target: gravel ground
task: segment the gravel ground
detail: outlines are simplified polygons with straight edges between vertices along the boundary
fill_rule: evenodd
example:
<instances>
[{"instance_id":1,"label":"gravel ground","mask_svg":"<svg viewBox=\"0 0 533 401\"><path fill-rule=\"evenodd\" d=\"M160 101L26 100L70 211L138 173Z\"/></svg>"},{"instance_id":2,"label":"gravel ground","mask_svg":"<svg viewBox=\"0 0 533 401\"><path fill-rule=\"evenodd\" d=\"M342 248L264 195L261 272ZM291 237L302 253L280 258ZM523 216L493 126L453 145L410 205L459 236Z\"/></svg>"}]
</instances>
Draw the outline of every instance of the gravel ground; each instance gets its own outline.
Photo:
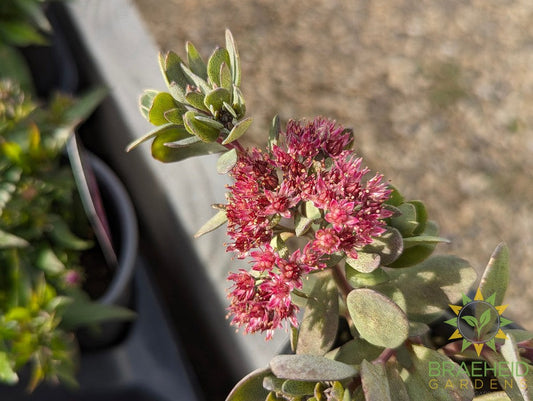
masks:
<instances>
[{"instance_id":1,"label":"gravel ground","mask_svg":"<svg viewBox=\"0 0 533 401\"><path fill-rule=\"evenodd\" d=\"M217 44L224 45L224 28L230 28L238 44L243 66L243 88L249 115L255 119L249 144L262 144L272 117L278 113L283 121L319 115L328 116L355 130L357 148L370 167L381 172L409 198L425 200L433 219L440 223L442 235L451 239L453 244L438 247L440 253L454 253L470 261L481 272L496 245L504 240L510 247L512 277L506 300L509 306L505 315L533 331L533 265L533 187L531 183L533 144L533 2L529 0L453 0L441 1L419 0L321 0L273 2L269 1L207 0L134 0L160 47L184 55L183 44L190 39L206 57Z\"/></svg>"}]
</instances>

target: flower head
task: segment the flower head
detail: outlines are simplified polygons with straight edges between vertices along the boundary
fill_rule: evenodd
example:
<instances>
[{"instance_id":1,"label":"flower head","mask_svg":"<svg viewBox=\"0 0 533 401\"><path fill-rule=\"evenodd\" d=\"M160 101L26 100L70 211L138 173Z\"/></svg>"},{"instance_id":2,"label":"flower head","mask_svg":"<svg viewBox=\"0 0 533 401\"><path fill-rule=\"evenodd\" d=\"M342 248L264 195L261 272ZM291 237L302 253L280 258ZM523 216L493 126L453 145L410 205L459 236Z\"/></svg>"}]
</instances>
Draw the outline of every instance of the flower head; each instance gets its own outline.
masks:
<instances>
[{"instance_id":1,"label":"flower head","mask_svg":"<svg viewBox=\"0 0 533 401\"><path fill-rule=\"evenodd\" d=\"M325 261L333 254L341 253L355 258L359 249L384 232L384 219L391 214L382 207L390 192L379 174L365 181L369 169L362 167L362 159L353 157L353 152L345 149L351 142L352 134L334 121L318 118L308 123L289 121L285 132L280 133L278 144L271 147L271 151L265 152L255 149L240 154L240 159L231 172L235 183L229 187L227 211L229 237L233 240L226 250L236 252L239 258L253 257L251 273L242 270L229 276L233 284L229 293L232 324L243 327L246 333L265 331L270 338L273 330L282 326L284 321L296 324L295 314L298 308L292 303L290 295L293 290L302 288L302 279L308 273L326 268ZM303 247L290 251L280 235L282 232L287 237L301 236L307 232L308 241ZM306 214L306 204L312 204L318 212L311 219ZM295 227L303 219L307 222L305 228Z\"/></svg>"}]
</instances>

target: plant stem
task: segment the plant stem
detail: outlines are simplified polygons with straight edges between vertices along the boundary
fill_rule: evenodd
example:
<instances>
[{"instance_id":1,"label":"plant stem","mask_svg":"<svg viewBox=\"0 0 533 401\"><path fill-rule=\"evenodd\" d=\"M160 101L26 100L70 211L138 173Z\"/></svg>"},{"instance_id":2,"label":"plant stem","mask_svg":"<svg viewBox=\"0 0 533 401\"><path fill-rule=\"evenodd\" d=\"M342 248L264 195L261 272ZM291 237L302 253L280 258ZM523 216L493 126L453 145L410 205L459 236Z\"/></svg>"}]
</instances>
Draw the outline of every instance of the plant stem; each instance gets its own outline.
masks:
<instances>
[{"instance_id":1,"label":"plant stem","mask_svg":"<svg viewBox=\"0 0 533 401\"><path fill-rule=\"evenodd\" d=\"M334 280L342 294L345 301L348 295L353 289L353 288L348 282L344 273L338 263L336 265L332 267L332 275Z\"/></svg>"}]
</instances>

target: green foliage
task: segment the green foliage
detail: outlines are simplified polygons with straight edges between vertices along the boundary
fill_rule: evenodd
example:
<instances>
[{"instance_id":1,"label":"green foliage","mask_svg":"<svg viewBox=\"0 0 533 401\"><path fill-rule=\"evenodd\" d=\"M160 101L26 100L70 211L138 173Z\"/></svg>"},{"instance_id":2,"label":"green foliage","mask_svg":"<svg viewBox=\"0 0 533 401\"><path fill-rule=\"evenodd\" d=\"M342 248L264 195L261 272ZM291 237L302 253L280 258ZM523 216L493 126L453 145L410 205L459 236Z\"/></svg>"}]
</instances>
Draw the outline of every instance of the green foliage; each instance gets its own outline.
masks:
<instances>
[{"instance_id":1,"label":"green foliage","mask_svg":"<svg viewBox=\"0 0 533 401\"><path fill-rule=\"evenodd\" d=\"M18 372L26 365L31 365L30 391L43 380L75 384L74 374L77 350L71 328L111 319L131 319L131 312L94 303L77 287L82 283L68 279L73 275L82 277L81 252L93 246L92 232L80 204L73 176L69 166L62 159L66 143L75 126L90 114L106 93L101 90L91 91L79 100L63 95L55 95L46 108L34 106L27 93L21 92L13 81L0 81L0 267L0 370L0 381L10 384L18 382Z\"/></svg>"},{"instance_id":2,"label":"green foliage","mask_svg":"<svg viewBox=\"0 0 533 401\"><path fill-rule=\"evenodd\" d=\"M46 0L3 0L0 4L0 44L6 44L18 46L24 46L32 44L43 44L47 42L44 33L49 33L51 29L48 21L42 9L42 5Z\"/></svg>"},{"instance_id":3,"label":"green foliage","mask_svg":"<svg viewBox=\"0 0 533 401\"><path fill-rule=\"evenodd\" d=\"M234 147L231 143L238 140L247 130L252 122L252 118L245 118L245 105L240 88L240 61L237 49L229 29L226 33L226 48L216 48L206 63L192 43L188 42L186 46L187 61L183 60L174 52L160 54L159 61L162 74L168 88L168 92L160 92L152 90L145 91L139 101L141 114L153 125L166 127L164 130L153 130L127 147L128 151L149 140L154 139L152 143L152 153L156 159L165 162L174 162L188 157L225 151ZM182 132L179 139L169 140L169 131L185 131L189 137L198 138L198 142L180 142L179 147L171 144L187 138ZM211 146L220 143L225 146Z\"/></svg>"}]
</instances>

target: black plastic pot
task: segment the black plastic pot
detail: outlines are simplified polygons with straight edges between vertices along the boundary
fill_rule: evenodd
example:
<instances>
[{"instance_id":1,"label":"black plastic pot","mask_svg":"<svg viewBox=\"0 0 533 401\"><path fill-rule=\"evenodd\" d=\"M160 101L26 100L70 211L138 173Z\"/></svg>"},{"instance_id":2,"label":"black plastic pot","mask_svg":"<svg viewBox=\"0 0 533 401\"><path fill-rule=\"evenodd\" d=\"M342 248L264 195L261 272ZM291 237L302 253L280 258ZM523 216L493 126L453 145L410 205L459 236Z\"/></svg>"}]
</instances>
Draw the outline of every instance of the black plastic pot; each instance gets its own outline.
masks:
<instances>
[{"instance_id":1,"label":"black plastic pot","mask_svg":"<svg viewBox=\"0 0 533 401\"><path fill-rule=\"evenodd\" d=\"M118 264L105 291L96 301L104 304L130 307L132 298L132 287L131 283L138 252L138 231L136 215L131 201L127 192L122 183L112 170L102 161L94 155L87 153L90 166L96 180L103 203L107 219L110 223L112 237L118 260ZM78 340L82 349L95 349L105 347L117 343L127 327L127 323L114 321L101 324L98 331L83 329L77 333Z\"/></svg>"}]
</instances>

